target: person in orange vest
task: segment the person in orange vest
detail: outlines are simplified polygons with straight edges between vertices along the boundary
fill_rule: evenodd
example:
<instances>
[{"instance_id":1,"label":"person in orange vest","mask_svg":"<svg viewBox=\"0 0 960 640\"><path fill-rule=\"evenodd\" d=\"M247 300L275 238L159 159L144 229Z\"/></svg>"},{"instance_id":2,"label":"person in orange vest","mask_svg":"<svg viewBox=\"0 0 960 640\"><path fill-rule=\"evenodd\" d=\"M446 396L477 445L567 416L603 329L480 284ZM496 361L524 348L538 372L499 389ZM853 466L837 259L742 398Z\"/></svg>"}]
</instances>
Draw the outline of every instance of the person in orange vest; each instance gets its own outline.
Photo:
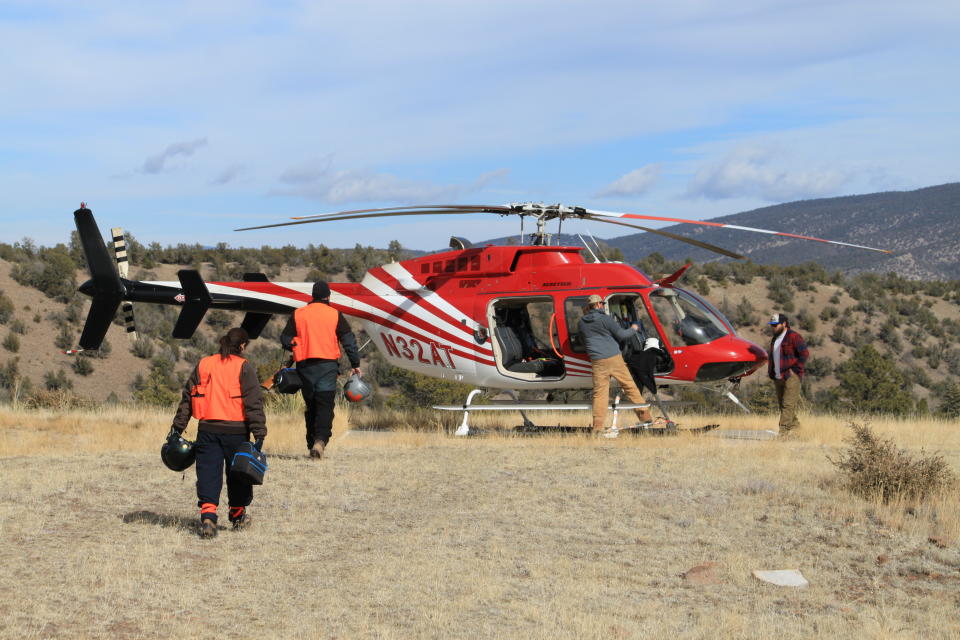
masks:
<instances>
[{"instance_id":1,"label":"person in orange vest","mask_svg":"<svg viewBox=\"0 0 960 640\"><path fill-rule=\"evenodd\" d=\"M250 340L244 328L232 328L220 340L219 353L203 358L198 364L187 381L172 426L173 430L182 433L192 417L199 419L197 438L195 443L198 505L200 509L200 534L204 539L217 536L217 508L225 474L238 447L253 435L256 447L260 450L267 433L262 392L255 367L241 356ZM227 476L229 520L236 531L249 527L250 519L247 509L253 498L252 484L231 479Z\"/></svg>"},{"instance_id":2,"label":"person in orange vest","mask_svg":"<svg viewBox=\"0 0 960 640\"><path fill-rule=\"evenodd\" d=\"M332 432L337 378L342 345L354 374L361 375L359 353L353 332L342 314L328 304L331 292L328 282L318 281L313 286L311 303L294 311L280 337L283 348L292 352L302 383L301 391L306 405L305 413L306 441L310 457L318 460L322 458Z\"/></svg>"}]
</instances>

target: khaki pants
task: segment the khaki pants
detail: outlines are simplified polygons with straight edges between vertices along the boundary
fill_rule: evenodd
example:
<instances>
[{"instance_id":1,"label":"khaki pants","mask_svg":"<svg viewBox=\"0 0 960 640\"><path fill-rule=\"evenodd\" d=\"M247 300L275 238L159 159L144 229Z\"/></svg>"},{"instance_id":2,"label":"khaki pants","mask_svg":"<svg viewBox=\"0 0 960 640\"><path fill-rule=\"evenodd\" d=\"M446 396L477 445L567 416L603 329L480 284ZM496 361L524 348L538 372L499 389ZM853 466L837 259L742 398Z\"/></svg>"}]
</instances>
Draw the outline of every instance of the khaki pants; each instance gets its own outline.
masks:
<instances>
[{"instance_id":1,"label":"khaki pants","mask_svg":"<svg viewBox=\"0 0 960 640\"><path fill-rule=\"evenodd\" d=\"M792 375L785 379L773 379L775 387L778 405L780 411L779 430L781 434L797 429L800 425L797 414L801 388L801 382L798 376Z\"/></svg>"},{"instance_id":2,"label":"khaki pants","mask_svg":"<svg viewBox=\"0 0 960 640\"><path fill-rule=\"evenodd\" d=\"M592 407L593 415L593 430L601 430L605 428L606 417L609 400L609 385L611 377L617 381L631 403L644 403L644 397L636 385L621 355L617 354L613 357L592 361L593 389ZM649 409L636 409L636 414L641 421L649 420Z\"/></svg>"}]
</instances>

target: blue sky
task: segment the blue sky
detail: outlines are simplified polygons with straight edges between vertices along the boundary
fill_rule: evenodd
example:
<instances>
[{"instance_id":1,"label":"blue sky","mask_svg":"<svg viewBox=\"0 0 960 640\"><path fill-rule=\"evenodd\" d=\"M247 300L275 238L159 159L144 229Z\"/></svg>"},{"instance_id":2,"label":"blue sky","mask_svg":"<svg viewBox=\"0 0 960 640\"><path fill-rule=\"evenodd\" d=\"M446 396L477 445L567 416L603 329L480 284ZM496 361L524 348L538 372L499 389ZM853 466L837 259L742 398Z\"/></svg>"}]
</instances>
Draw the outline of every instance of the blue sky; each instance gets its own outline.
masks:
<instances>
[{"instance_id":1,"label":"blue sky","mask_svg":"<svg viewBox=\"0 0 960 640\"><path fill-rule=\"evenodd\" d=\"M234 228L349 208L436 203L499 204L532 200L701 220L783 201L928 186L960 180L960 43L960 7L955 0L882 1L565 1L259 2L57 2L0 0L0 191L3 197L0 242L28 237L44 245L68 240L74 208L86 200L104 231L121 225L143 242L268 245L384 246L393 239L418 250L443 247L452 233L477 240L516 232L516 221L472 216L326 223L235 234ZM591 223L580 227L602 238L628 233L623 228Z\"/></svg>"}]
</instances>

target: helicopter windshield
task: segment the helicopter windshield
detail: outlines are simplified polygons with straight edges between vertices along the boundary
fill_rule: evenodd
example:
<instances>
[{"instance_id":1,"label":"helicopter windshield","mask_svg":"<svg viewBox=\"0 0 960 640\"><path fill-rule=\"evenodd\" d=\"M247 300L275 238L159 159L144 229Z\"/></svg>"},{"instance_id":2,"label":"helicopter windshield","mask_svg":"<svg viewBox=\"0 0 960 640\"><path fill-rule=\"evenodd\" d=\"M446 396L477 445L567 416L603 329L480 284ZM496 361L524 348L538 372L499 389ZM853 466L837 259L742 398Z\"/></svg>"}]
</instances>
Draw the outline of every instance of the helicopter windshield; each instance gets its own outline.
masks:
<instances>
[{"instance_id":1,"label":"helicopter windshield","mask_svg":"<svg viewBox=\"0 0 960 640\"><path fill-rule=\"evenodd\" d=\"M664 330L667 338L673 346L704 344L727 335L731 332L720 319L707 307L693 296L682 290L663 287L651 293L649 299Z\"/></svg>"}]
</instances>

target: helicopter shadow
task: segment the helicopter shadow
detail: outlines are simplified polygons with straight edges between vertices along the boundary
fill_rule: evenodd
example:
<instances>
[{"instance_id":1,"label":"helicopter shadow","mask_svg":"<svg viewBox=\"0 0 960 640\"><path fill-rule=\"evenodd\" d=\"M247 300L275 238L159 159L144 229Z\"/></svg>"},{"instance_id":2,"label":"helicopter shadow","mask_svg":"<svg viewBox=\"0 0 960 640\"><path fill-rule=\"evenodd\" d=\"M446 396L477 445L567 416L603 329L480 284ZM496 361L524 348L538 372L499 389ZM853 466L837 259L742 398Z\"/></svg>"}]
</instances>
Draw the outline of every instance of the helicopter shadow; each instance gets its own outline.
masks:
<instances>
[{"instance_id":1,"label":"helicopter shadow","mask_svg":"<svg viewBox=\"0 0 960 640\"><path fill-rule=\"evenodd\" d=\"M122 516L122 521L127 524L149 524L167 528L180 528L197 533L199 532L199 521L195 518L160 514L147 510L141 510L128 513Z\"/></svg>"}]
</instances>

